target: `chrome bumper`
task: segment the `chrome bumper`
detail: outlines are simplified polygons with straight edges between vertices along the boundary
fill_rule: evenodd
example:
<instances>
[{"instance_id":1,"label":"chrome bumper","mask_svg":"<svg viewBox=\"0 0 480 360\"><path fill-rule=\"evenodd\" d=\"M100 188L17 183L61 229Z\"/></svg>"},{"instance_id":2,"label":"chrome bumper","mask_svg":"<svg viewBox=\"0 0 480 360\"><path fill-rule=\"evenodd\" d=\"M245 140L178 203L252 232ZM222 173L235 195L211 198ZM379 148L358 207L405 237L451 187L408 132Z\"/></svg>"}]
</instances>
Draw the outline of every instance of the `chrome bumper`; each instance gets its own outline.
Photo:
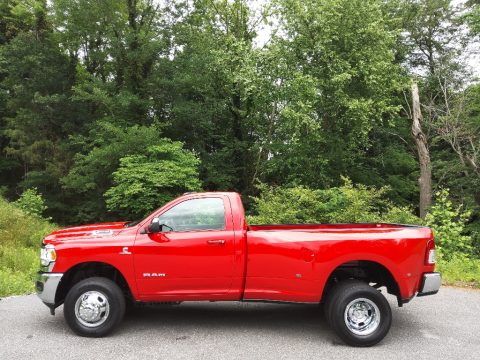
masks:
<instances>
[{"instance_id":1,"label":"chrome bumper","mask_svg":"<svg viewBox=\"0 0 480 360\"><path fill-rule=\"evenodd\" d=\"M439 290L441 285L441 274L437 272L433 272L435 273L427 273L423 274L423 277L420 289L417 295L418 296L423 296L436 294Z\"/></svg>"},{"instance_id":2,"label":"chrome bumper","mask_svg":"<svg viewBox=\"0 0 480 360\"><path fill-rule=\"evenodd\" d=\"M55 297L57 289L61 280L63 276L63 273L48 273L38 272L35 284L37 294L39 297L47 306L51 308L55 306Z\"/></svg>"}]
</instances>

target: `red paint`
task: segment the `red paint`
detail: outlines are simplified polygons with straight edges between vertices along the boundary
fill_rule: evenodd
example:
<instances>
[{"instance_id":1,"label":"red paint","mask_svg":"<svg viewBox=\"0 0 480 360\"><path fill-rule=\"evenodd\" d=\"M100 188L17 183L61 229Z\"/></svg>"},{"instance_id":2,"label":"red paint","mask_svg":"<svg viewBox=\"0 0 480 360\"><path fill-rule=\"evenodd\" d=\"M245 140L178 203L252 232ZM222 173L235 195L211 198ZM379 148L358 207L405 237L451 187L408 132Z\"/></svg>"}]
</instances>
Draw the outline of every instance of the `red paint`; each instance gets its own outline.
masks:
<instances>
[{"instance_id":1,"label":"red paint","mask_svg":"<svg viewBox=\"0 0 480 360\"><path fill-rule=\"evenodd\" d=\"M433 239L430 228L386 224L280 225L252 226L247 228L240 196L235 193L194 193L179 197L154 212L135 226L126 228L124 222L80 226L56 231L45 238L44 243L54 244L57 252L57 260L53 272L65 272L81 262L104 262L117 268L126 279L135 298L144 301L191 300L238 300L245 299L305 302L318 302L321 298L326 281L335 268L344 263L356 260L366 260L376 262L388 269L398 284L402 299L409 299L418 291L422 273L434 271L434 265L425 265L425 256L428 242ZM213 197L222 199L225 211L225 225L223 230L208 230L184 231L147 234L143 231L154 219L181 202L192 199ZM133 255L120 255L125 246ZM94 235L93 230L102 230Z\"/></svg>"}]
</instances>

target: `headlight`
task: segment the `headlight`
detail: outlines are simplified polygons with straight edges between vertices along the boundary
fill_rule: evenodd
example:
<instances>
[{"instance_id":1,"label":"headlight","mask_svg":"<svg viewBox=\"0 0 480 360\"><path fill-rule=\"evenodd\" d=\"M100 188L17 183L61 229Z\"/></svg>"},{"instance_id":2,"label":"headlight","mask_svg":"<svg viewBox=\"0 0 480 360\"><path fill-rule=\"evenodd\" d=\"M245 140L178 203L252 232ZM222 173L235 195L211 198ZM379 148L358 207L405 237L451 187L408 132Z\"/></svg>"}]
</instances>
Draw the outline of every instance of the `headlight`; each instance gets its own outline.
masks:
<instances>
[{"instance_id":1,"label":"headlight","mask_svg":"<svg viewBox=\"0 0 480 360\"><path fill-rule=\"evenodd\" d=\"M41 265L46 266L48 266L51 262L55 262L57 257L56 254L55 249L53 245L45 245L47 246L41 248L40 255Z\"/></svg>"}]
</instances>

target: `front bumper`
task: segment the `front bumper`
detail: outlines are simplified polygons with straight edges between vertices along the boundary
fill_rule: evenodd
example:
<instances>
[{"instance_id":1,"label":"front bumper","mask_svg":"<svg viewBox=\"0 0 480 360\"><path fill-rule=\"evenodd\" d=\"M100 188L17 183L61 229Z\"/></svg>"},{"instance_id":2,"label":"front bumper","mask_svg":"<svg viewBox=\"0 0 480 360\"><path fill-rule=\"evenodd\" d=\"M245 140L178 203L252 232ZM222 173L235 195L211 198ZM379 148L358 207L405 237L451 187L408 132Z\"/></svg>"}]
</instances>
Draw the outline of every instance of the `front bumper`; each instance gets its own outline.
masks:
<instances>
[{"instance_id":1,"label":"front bumper","mask_svg":"<svg viewBox=\"0 0 480 360\"><path fill-rule=\"evenodd\" d=\"M63 276L63 273L50 273L38 272L35 284L37 294L44 304L51 308L55 308L55 296L59 285Z\"/></svg>"},{"instance_id":2,"label":"front bumper","mask_svg":"<svg viewBox=\"0 0 480 360\"><path fill-rule=\"evenodd\" d=\"M423 296L436 294L439 290L441 285L441 274L437 272L433 272L431 273L424 273L423 276L421 286L417 296Z\"/></svg>"}]
</instances>

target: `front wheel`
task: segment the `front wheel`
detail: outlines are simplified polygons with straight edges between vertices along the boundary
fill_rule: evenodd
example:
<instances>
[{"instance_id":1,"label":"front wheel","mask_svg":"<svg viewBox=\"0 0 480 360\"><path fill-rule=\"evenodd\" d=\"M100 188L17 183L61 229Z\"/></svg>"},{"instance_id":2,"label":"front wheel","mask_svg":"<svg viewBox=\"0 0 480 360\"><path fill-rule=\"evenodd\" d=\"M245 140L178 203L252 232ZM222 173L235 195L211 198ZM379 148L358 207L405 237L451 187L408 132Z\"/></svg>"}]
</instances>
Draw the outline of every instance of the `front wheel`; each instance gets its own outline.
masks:
<instances>
[{"instance_id":1,"label":"front wheel","mask_svg":"<svg viewBox=\"0 0 480 360\"><path fill-rule=\"evenodd\" d=\"M64 304L64 316L68 324L73 331L79 335L89 337L101 337L110 333L121 321L125 312L125 299L121 290L117 284L107 278L93 277L81 281L73 286L67 294Z\"/></svg>"},{"instance_id":2,"label":"front wheel","mask_svg":"<svg viewBox=\"0 0 480 360\"><path fill-rule=\"evenodd\" d=\"M387 300L380 292L363 282L355 280L348 280L340 283L333 288L326 307L330 324L339 337L349 345L366 347L374 345L381 341L387 334L390 328L392 319L391 310Z\"/></svg>"}]
</instances>

